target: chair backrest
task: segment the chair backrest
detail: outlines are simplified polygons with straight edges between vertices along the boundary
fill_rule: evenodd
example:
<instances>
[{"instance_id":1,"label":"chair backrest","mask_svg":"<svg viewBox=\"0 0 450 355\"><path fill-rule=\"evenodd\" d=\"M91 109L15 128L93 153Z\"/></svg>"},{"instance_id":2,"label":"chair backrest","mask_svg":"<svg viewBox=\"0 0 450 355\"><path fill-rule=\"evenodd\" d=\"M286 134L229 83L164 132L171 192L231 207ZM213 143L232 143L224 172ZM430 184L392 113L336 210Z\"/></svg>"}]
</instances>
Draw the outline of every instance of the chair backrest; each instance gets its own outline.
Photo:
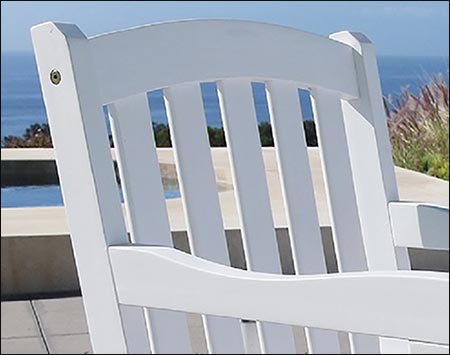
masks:
<instances>
[{"instance_id":1,"label":"chair backrest","mask_svg":"<svg viewBox=\"0 0 450 355\"><path fill-rule=\"evenodd\" d=\"M265 83L295 267L297 274L326 273L326 268L302 123L298 89L307 89L311 93L328 198L339 271L388 270L408 267L407 253L393 247L387 203L398 199L383 108L375 55L372 44L361 34L342 32L327 38L285 27L244 21L224 20L196 20L150 25L88 38L74 24L46 23L32 28L33 42L55 149L65 204L93 347L96 352L140 352L165 353L192 352L185 315L168 311L119 306L107 253L109 245L135 243L171 246L172 242L158 164L146 92L163 88L192 254L223 264L229 262L200 89L200 82L216 82L229 155L247 265L249 270L280 273L281 269L258 131L251 85L253 80ZM266 323L250 323L242 328L238 320L204 316L204 323L209 352L239 353L245 350L269 353L291 353L295 351L291 327ZM130 233L128 239L113 167L102 105L108 105ZM306 329L309 350L318 353L339 352L337 332ZM378 338L352 335L351 344L355 352L378 349ZM250 346L252 336L258 340Z\"/></svg>"}]
</instances>

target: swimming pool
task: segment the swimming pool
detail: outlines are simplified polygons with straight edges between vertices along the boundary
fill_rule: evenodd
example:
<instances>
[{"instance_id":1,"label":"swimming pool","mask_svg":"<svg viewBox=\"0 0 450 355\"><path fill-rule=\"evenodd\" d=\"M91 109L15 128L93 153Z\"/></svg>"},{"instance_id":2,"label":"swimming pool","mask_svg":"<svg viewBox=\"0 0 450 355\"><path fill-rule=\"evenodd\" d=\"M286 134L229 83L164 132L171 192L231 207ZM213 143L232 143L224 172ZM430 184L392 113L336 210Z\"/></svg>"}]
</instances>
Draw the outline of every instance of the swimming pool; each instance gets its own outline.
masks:
<instances>
[{"instance_id":1,"label":"swimming pool","mask_svg":"<svg viewBox=\"0 0 450 355\"><path fill-rule=\"evenodd\" d=\"M61 189L59 185L47 185L43 186L31 186L9 187L1 188L1 208L27 207L39 207L58 206L62 206L63 202L61 193ZM163 182L164 188L164 194L166 199L176 198L180 197L180 192L176 183ZM123 197L121 192L121 198L123 202Z\"/></svg>"}]
</instances>

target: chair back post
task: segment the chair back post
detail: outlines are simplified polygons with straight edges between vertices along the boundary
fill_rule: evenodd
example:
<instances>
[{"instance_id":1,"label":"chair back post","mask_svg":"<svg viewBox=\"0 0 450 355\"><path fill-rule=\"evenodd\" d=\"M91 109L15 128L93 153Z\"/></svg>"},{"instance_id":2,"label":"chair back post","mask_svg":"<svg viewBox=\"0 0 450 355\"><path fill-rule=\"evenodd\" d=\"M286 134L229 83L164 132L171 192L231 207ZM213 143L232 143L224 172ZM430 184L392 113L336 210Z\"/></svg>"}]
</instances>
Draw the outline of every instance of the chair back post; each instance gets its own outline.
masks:
<instances>
[{"instance_id":1,"label":"chair back post","mask_svg":"<svg viewBox=\"0 0 450 355\"><path fill-rule=\"evenodd\" d=\"M76 25L45 23L32 28L32 37L47 115L51 128L57 163L76 262L93 350L97 353L127 353L127 348L115 286L109 260L107 247L114 244L128 244L128 239L120 205L119 192L116 183L101 102L91 59L89 41Z\"/></svg>"},{"instance_id":2,"label":"chair back post","mask_svg":"<svg viewBox=\"0 0 450 355\"><path fill-rule=\"evenodd\" d=\"M388 202L398 201L398 194L387 127L386 116L384 112L375 52L372 44L363 34L344 31L329 36L333 39L350 46L354 49L354 60L360 95L358 99L342 100L342 107L354 182L369 270L388 270L397 269L398 263L395 254L389 215Z\"/></svg>"},{"instance_id":3,"label":"chair back post","mask_svg":"<svg viewBox=\"0 0 450 355\"><path fill-rule=\"evenodd\" d=\"M359 98L354 100L342 100L342 107L356 196L361 227L367 260L368 269L372 271L385 270L410 269L410 263L407 248L395 248L393 241L388 204L399 199L387 124L387 119L384 107L375 50L370 40L364 34L344 31L332 34L330 38L347 45L354 49L354 60L359 92ZM355 351L368 350L364 341L358 341L359 336L353 336L352 343ZM397 349L401 345L404 352L409 353L409 341L399 340L394 343ZM387 352L393 344L386 339L380 338L382 352Z\"/></svg>"}]
</instances>

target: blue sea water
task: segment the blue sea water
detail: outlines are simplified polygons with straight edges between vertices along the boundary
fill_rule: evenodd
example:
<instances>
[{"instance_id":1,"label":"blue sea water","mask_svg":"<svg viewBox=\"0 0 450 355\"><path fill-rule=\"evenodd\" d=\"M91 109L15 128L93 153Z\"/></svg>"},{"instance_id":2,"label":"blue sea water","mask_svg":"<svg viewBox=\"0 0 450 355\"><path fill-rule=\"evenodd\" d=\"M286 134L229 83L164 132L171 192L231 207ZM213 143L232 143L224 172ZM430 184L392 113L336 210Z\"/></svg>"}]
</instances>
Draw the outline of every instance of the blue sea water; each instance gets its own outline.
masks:
<instances>
[{"instance_id":1,"label":"blue sea water","mask_svg":"<svg viewBox=\"0 0 450 355\"><path fill-rule=\"evenodd\" d=\"M33 53L1 53L1 139L9 135L22 135L27 127L34 123L43 123L47 121L35 63ZM407 87L413 92L417 93L420 85L428 82L431 77L441 73L448 82L449 72L449 57L389 57L378 57L378 62L383 95L396 97L400 94L403 87ZM58 186L2 188L1 207L37 206L62 205L61 193ZM222 124L215 84L211 83L205 83L201 85L207 125L219 128ZM260 83L253 83L253 89L258 122L269 121L269 114L265 98L264 85ZM161 91L157 90L148 94L153 121L159 123L167 123L166 115ZM312 119L312 113L308 92L300 91L304 119ZM166 198L178 197L180 192L175 189L166 188Z\"/></svg>"},{"instance_id":2,"label":"blue sea water","mask_svg":"<svg viewBox=\"0 0 450 355\"><path fill-rule=\"evenodd\" d=\"M22 135L25 129L32 123L43 123L47 121L34 58L32 53L1 53L1 139L8 135ZM441 73L448 81L449 67L449 57L379 57L378 59L383 95L397 96L401 91L402 87L409 87L413 92L417 92L419 85L427 82L431 76ZM204 83L202 87L203 99L207 123L211 126L217 127L222 126L215 87L213 83ZM167 122L161 90L149 93L149 100L153 120L158 123L163 123ZM269 117L263 85L255 83L253 87L258 121L267 121ZM308 94L302 91L301 96L303 115L305 119L312 119L312 114Z\"/></svg>"}]
</instances>

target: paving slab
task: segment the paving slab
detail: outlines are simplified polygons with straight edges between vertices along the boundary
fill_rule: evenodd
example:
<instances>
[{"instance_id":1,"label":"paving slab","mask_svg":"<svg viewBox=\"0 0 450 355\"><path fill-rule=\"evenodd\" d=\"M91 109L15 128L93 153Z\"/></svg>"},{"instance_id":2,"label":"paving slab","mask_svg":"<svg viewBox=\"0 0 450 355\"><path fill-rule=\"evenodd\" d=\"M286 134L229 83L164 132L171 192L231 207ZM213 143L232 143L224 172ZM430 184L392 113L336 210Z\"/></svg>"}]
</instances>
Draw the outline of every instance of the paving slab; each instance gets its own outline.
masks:
<instances>
[{"instance_id":1,"label":"paving slab","mask_svg":"<svg viewBox=\"0 0 450 355\"><path fill-rule=\"evenodd\" d=\"M195 354L207 354L207 346L206 339L204 331L203 323L201 315L198 314L188 313L186 319L187 317L188 328L191 341L192 351Z\"/></svg>"},{"instance_id":2,"label":"paving slab","mask_svg":"<svg viewBox=\"0 0 450 355\"><path fill-rule=\"evenodd\" d=\"M19 301L17 302L1 302L1 339L21 338L30 337L39 337L40 335L38 325L35 319L31 304L29 301Z\"/></svg>"},{"instance_id":3,"label":"paving slab","mask_svg":"<svg viewBox=\"0 0 450 355\"><path fill-rule=\"evenodd\" d=\"M28 337L26 338L15 338L7 339L1 338L1 354L47 354L47 352L40 337Z\"/></svg>"},{"instance_id":4,"label":"paving slab","mask_svg":"<svg viewBox=\"0 0 450 355\"><path fill-rule=\"evenodd\" d=\"M47 338L48 346L51 354L92 354L92 350L88 333L83 334L65 335L57 335L51 336Z\"/></svg>"},{"instance_id":5,"label":"paving slab","mask_svg":"<svg viewBox=\"0 0 450 355\"><path fill-rule=\"evenodd\" d=\"M88 329L81 297L72 297L70 298L60 298L56 299L34 300L32 301L39 319L42 330L47 339L52 336L82 334L88 333Z\"/></svg>"}]
</instances>

